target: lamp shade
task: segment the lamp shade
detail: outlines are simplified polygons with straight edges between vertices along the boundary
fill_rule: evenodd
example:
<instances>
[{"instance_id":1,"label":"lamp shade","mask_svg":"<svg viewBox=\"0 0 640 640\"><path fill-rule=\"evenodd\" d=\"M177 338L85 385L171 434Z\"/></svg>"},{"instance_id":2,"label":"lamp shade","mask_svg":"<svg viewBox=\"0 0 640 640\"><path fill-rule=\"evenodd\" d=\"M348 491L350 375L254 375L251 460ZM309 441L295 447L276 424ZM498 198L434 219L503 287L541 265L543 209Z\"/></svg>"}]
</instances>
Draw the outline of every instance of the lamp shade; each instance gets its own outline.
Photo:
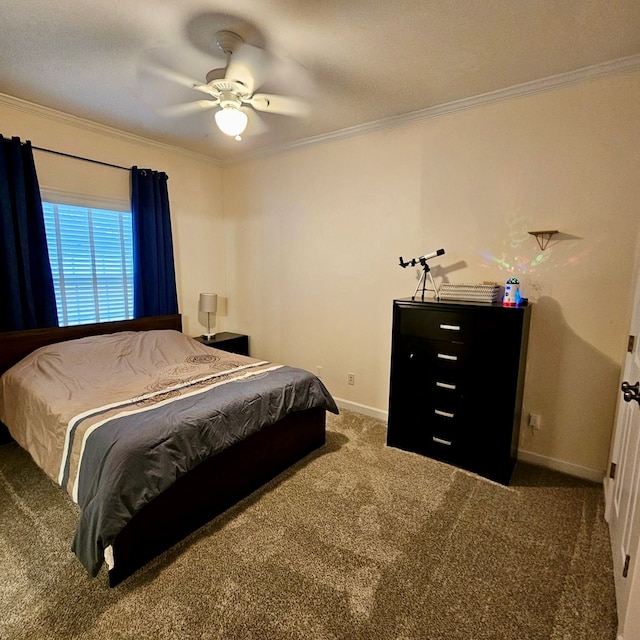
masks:
<instances>
[{"instance_id":1,"label":"lamp shade","mask_svg":"<svg viewBox=\"0 0 640 640\"><path fill-rule=\"evenodd\" d=\"M215 120L217 125L222 132L229 136L237 136L243 133L248 123L248 115L236 107L224 107L215 113Z\"/></svg>"},{"instance_id":2,"label":"lamp shade","mask_svg":"<svg viewBox=\"0 0 640 640\"><path fill-rule=\"evenodd\" d=\"M217 309L217 294L213 293L201 293L199 297L199 311L207 313L216 313Z\"/></svg>"}]
</instances>

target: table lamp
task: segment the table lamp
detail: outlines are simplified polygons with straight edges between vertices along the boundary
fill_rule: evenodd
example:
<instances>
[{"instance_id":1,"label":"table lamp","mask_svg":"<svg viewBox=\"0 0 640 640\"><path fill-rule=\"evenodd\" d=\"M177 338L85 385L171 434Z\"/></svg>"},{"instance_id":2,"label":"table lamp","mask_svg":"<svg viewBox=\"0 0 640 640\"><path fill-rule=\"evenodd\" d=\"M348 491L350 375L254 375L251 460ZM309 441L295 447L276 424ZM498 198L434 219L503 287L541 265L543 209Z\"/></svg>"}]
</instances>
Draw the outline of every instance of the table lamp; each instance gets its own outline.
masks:
<instances>
[{"instance_id":1,"label":"table lamp","mask_svg":"<svg viewBox=\"0 0 640 640\"><path fill-rule=\"evenodd\" d=\"M211 340L216 335L211 333L210 320L211 314L215 314L217 310L217 294L213 293L201 293L199 297L199 311L207 314L207 333L201 336L207 340Z\"/></svg>"}]
</instances>

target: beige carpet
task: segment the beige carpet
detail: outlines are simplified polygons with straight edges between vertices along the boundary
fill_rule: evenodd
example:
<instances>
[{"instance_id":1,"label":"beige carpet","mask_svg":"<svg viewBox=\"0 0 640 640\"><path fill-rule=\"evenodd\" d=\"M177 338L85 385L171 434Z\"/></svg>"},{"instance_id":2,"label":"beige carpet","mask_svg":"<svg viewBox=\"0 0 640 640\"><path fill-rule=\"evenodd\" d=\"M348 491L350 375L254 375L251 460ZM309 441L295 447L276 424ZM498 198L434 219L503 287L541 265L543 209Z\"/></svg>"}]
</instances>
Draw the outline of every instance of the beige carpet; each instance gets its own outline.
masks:
<instances>
[{"instance_id":1,"label":"beige carpet","mask_svg":"<svg viewBox=\"0 0 640 640\"><path fill-rule=\"evenodd\" d=\"M511 486L506 488L420 456L385 447L385 423L344 411L340 417L329 416L328 445L152 563L115 589L108 589L104 571L96 580L88 577L69 549L78 513L64 492L46 478L16 445L0 446L0 639L24 639L119 638L261 640L308 639L569 640L615 640L616 620L611 561L601 486L526 465L519 465Z\"/></svg>"}]
</instances>

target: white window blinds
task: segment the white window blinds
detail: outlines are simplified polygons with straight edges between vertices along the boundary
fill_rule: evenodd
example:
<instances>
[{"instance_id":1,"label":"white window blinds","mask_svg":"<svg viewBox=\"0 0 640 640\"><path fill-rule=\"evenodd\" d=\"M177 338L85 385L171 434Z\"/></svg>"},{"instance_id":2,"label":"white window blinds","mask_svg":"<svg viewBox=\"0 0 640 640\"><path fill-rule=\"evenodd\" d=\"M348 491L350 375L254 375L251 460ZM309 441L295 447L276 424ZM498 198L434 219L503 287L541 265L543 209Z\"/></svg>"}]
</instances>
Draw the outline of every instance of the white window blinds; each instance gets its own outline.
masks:
<instances>
[{"instance_id":1,"label":"white window blinds","mask_svg":"<svg viewBox=\"0 0 640 640\"><path fill-rule=\"evenodd\" d=\"M46 235L56 298L60 326L127 319L133 318L133 254L131 213L127 212L47 202L43 202Z\"/></svg>"}]
</instances>

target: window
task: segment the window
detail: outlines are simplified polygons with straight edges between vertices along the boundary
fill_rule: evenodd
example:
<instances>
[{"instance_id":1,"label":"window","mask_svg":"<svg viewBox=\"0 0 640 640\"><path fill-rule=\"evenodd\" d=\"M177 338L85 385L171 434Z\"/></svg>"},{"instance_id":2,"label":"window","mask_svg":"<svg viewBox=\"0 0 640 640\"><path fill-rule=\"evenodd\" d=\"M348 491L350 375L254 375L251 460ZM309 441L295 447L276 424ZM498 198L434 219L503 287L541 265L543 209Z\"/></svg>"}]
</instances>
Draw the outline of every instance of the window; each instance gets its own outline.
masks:
<instances>
[{"instance_id":1,"label":"window","mask_svg":"<svg viewBox=\"0 0 640 640\"><path fill-rule=\"evenodd\" d=\"M112 210L47 202L43 202L46 235L55 291L60 326L126 319L133 318L133 262L132 217L130 212Z\"/></svg>"}]
</instances>

